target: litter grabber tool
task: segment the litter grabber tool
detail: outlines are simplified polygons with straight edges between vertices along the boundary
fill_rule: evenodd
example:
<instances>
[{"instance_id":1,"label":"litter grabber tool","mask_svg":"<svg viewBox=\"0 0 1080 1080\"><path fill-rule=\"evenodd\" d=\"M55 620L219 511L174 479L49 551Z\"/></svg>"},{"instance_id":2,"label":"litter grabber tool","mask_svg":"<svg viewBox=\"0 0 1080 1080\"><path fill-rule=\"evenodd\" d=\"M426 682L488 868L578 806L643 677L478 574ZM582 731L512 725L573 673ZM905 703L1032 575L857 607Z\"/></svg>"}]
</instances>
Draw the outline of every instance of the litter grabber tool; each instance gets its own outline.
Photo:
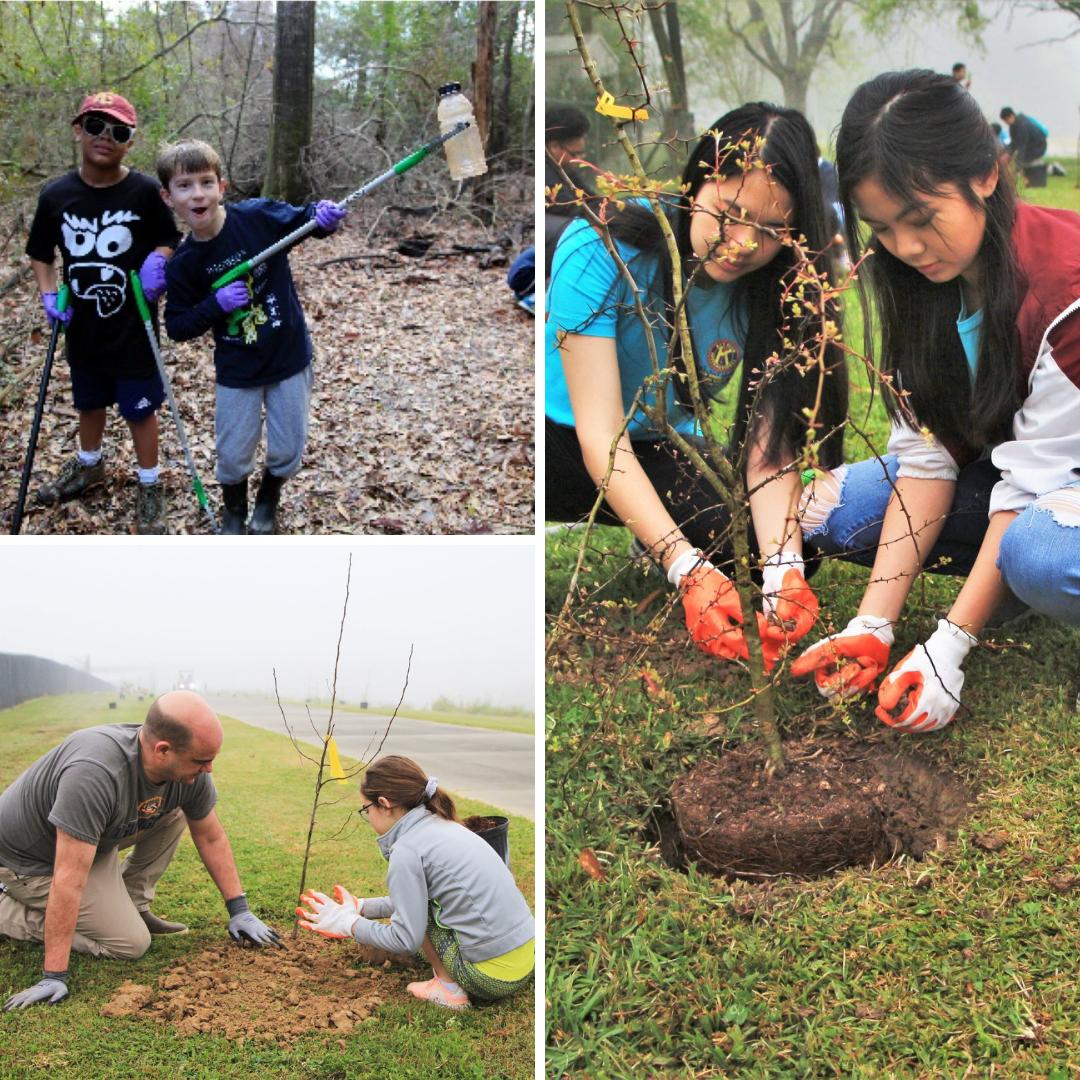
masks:
<instances>
[{"instance_id":1,"label":"litter grabber tool","mask_svg":"<svg viewBox=\"0 0 1080 1080\"><path fill-rule=\"evenodd\" d=\"M470 127L469 121L462 121L446 132L395 164L388 170L348 196L336 205L343 210L353 202L367 195L386 182L406 172L422 161L447 141ZM258 254L230 269L213 282L211 288L217 290L247 275L257 267L278 253L290 249L318 227L316 221L312 219ZM248 312L245 307L232 312L228 317L228 332L233 335Z\"/></svg>"},{"instance_id":2,"label":"litter grabber tool","mask_svg":"<svg viewBox=\"0 0 1080 1080\"><path fill-rule=\"evenodd\" d=\"M214 534L220 532L197 471L163 361L153 325L150 311L137 271L131 271L130 275L133 291L142 321L146 330L175 425L192 479L193 487L197 500L208 516Z\"/></svg>"},{"instance_id":3,"label":"litter grabber tool","mask_svg":"<svg viewBox=\"0 0 1080 1080\"><path fill-rule=\"evenodd\" d=\"M57 318L53 323L48 350L40 382L38 396L29 439L28 448L10 531L12 536L19 534L35 454L51 370L58 341L65 324ZM66 310L70 297L70 287L65 284L59 289L56 304L57 311L62 314Z\"/></svg>"}]
</instances>

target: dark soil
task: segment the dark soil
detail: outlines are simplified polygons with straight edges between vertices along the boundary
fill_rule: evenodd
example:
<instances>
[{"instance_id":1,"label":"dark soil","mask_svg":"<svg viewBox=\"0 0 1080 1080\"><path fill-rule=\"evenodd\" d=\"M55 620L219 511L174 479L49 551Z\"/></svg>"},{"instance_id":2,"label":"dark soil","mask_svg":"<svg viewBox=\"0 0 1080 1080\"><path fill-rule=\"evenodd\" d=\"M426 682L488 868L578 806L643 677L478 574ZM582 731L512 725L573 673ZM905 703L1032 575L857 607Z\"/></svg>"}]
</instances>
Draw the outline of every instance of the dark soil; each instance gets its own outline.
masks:
<instances>
[{"instance_id":1,"label":"dark soil","mask_svg":"<svg viewBox=\"0 0 1080 1080\"><path fill-rule=\"evenodd\" d=\"M496 828L503 824L505 819L494 817L484 817L475 815L463 819L463 824L471 831L475 833L479 833Z\"/></svg>"},{"instance_id":2,"label":"dark soil","mask_svg":"<svg viewBox=\"0 0 1080 1080\"><path fill-rule=\"evenodd\" d=\"M768 774L758 749L731 751L719 758L703 760L672 786L676 836L661 836L665 857L675 863L692 861L707 872L755 879L785 875L811 879L850 865L877 866L902 854L917 859L948 844L970 807L971 795L962 781L919 755L848 739L794 741L785 747L789 768L783 778Z\"/></svg>"},{"instance_id":3,"label":"dark soil","mask_svg":"<svg viewBox=\"0 0 1080 1080\"><path fill-rule=\"evenodd\" d=\"M340 1038L361 1024L375 1022L378 1006L389 1000L413 1001L405 984L428 977L419 962L349 942L335 942L305 932L294 941L286 938L282 949L243 949L229 945L177 959L154 987L125 982L101 1011L103 1016L140 1017L172 1026L178 1034L219 1033L241 1045L250 1039L287 1046L300 1036L315 1032Z\"/></svg>"}]
</instances>

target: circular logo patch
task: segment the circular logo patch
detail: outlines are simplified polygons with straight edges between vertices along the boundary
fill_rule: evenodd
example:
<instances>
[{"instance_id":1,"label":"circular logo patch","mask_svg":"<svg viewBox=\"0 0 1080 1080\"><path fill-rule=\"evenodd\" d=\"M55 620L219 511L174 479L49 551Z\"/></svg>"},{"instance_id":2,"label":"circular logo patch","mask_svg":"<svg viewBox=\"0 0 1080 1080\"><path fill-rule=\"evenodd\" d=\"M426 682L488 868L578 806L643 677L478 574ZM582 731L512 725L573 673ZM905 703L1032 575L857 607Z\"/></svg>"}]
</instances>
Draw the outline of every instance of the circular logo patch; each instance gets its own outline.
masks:
<instances>
[{"instance_id":1,"label":"circular logo patch","mask_svg":"<svg viewBox=\"0 0 1080 1080\"><path fill-rule=\"evenodd\" d=\"M163 802L162 797L158 796L147 800L139 804L138 811L140 817L151 817L155 815L159 812Z\"/></svg>"},{"instance_id":2,"label":"circular logo patch","mask_svg":"<svg viewBox=\"0 0 1080 1080\"><path fill-rule=\"evenodd\" d=\"M737 367L741 359L741 351L738 345L729 339L722 338L714 342L709 348L706 360L708 368L715 374L724 377L729 377Z\"/></svg>"}]
</instances>

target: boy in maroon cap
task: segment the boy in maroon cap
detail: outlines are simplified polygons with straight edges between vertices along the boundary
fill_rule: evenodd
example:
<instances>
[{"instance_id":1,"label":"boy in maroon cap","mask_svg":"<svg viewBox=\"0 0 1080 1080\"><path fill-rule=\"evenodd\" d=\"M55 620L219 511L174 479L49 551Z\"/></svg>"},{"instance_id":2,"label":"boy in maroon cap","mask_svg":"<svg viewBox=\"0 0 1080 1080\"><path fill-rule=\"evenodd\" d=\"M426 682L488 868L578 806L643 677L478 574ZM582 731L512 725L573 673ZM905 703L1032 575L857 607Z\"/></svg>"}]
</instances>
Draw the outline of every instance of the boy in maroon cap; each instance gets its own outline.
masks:
<instances>
[{"instance_id":1,"label":"boy in maroon cap","mask_svg":"<svg viewBox=\"0 0 1080 1080\"><path fill-rule=\"evenodd\" d=\"M137 121L135 109L119 94L101 92L86 96L72 124L82 161L78 168L46 185L42 190L26 248L50 323L57 318L66 324L66 346L75 406L79 413L79 450L55 478L38 490L38 500L46 505L73 498L105 481L102 445L108 407L115 404L132 433L139 479L136 524L138 533L166 532L164 493L159 481L157 412L164 399L164 390L131 288L130 271L137 270L157 327L156 301L165 291L165 263L181 239L170 210L160 201L157 182L121 163L132 147ZM62 254L63 276L71 291L70 304L62 314L57 309L57 273L54 261L57 247Z\"/></svg>"}]
</instances>

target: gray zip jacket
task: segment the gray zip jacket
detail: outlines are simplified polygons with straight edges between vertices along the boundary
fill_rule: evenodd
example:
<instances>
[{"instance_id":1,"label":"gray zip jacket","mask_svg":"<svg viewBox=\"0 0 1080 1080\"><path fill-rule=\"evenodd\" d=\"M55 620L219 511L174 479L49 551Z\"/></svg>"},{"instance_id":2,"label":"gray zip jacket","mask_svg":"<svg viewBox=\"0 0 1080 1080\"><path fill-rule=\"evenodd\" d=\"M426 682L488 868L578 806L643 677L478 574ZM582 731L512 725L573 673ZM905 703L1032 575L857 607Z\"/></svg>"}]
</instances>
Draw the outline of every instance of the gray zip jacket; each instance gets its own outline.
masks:
<instances>
[{"instance_id":1,"label":"gray zip jacket","mask_svg":"<svg viewBox=\"0 0 1080 1080\"><path fill-rule=\"evenodd\" d=\"M408 956L421 950L428 923L429 906L441 925L455 931L463 958L475 963L499 957L531 941L535 935L534 918L509 869L488 843L462 825L446 820L420 806L409 811L376 842L389 864L387 875L388 897L363 899L362 915L353 927L353 936L358 942ZM372 921L390 917L390 925Z\"/></svg>"}]
</instances>

